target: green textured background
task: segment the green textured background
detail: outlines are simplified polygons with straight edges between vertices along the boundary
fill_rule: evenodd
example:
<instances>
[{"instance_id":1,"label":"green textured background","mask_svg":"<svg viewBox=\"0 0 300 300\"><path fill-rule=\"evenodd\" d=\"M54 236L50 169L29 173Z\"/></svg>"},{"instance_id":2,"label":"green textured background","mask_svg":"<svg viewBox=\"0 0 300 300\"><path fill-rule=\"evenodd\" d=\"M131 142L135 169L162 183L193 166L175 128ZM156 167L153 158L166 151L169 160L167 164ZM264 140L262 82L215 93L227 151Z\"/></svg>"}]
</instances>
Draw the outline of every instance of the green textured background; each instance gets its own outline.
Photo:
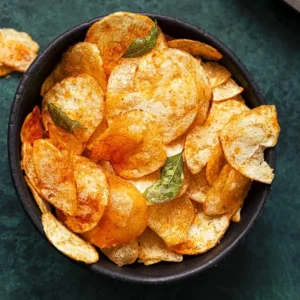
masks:
<instances>
[{"instance_id":1,"label":"green textured background","mask_svg":"<svg viewBox=\"0 0 300 300\"><path fill-rule=\"evenodd\" d=\"M133 286L92 274L73 263L52 249L33 227L21 207L11 184L6 150L7 138L6 134L10 106L21 75L15 73L9 78L0 79L0 266L0 299L106 299L136 298L141 299L181 299L185 298L210 299L300 299L300 172L300 148L299 144L300 114L300 16L283 6L277 1L265 0L261 1L215 0L211 1L191 0L180 1L168 0L119 0L109 1L59 0L55 1L27 0L0 0L0 28L9 27L28 32L43 48L58 35L80 22L105 14L120 10L153 12L177 17L203 27L228 45L246 65L263 91L267 102L276 104L282 130L277 153L277 170L272 194L262 215L244 242L237 247L220 265L191 280L170 286L152 287Z\"/></svg>"}]
</instances>

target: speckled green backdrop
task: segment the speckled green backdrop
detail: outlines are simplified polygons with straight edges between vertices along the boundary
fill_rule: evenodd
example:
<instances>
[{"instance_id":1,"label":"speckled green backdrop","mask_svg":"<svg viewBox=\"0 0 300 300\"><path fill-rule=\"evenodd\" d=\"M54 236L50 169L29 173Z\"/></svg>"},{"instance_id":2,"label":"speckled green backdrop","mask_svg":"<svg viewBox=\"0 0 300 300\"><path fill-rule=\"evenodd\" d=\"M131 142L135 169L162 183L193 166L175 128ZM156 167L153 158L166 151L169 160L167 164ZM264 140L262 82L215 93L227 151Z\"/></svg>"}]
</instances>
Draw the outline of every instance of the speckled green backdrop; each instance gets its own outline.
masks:
<instances>
[{"instance_id":1,"label":"speckled green backdrop","mask_svg":"<svg viewBox=\"0 0 300 300\"><path fill-rule=\"evenodd\" d=\"M277 172L271 197L261 217L247 237L244 243L240 244L227 259L214 268L192 280L171 286L153 287L142 287L125 284L92 274L71 262L51 248L40 236L25 215L17 198L11 183L7 158L7 125L10 107L20 76L14 73L10 78L0 79L0 269L0 299L115 299L185 299L189 297L195 299L300 299L300 139L300 32L300 15L280 5L280 1L264 0L205 0L113 0L109 1L59 0L54 1L28 0L0 0L0 27L9 27L28 32L40 44L42 49L54 38L71 27L87 19L120 10L153 12L174 16L201 26L219 38L231 48L246 65L255 78L265 95L267 102L277 104L282 131L277 151Z\"/></svg>"}]
</instances>

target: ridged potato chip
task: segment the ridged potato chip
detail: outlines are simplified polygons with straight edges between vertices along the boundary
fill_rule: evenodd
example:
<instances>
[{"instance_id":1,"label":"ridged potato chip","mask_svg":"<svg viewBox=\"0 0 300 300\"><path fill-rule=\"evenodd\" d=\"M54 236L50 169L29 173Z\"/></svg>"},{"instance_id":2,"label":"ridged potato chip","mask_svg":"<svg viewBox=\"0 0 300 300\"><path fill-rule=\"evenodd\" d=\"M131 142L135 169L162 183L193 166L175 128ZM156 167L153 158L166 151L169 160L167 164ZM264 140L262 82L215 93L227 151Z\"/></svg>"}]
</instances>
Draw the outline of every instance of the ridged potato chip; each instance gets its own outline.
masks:
<instances>
[{"instance_id":1,"label":"ridged potato chip","mask_svg":"<svg viewBox=\"0 0 300 300\"><path fill-rule=\"evenodd\" d=\"M222 150L222 149L219 142L212 150L211 155L207 163L206 170L206 178L210 186L217 180L222 169L225 165L227 163Z\"/></svg>"},{"instance_id":2,"label":"ridged potato chip","mask_svg":"<svg viewBox=\"0 0 300 300\"><path fill-rule=\"evenodd\" d=\"M86 42L81 42L76 44L69 49L63 54L62 59L58 66L54 70L45 81L41 89L41 96L45 96L48 91L58 82L62 80L67 77L80 75L81 74L87 74L91 76L96 80L103 91L105 92L107 84L106 76L104 72L102 59L99 51L96 45Z\"/></svg>"},{"instance_id":3,"label":"ridged potato chip","mask_svg":"<svg viewBox=\"0 0 300 300\"><path fill-rule=\"evenodd\" d=\"M191 224L193 220L195 213L193 205L187 196L183 195L183 196L167 202L160 204L156 204L148 207L148 226L158 234L169 246L177 244L184 242L188 239L188 231Z\"/></svg>"},{"instance_id":4,"label":"ridged potato chip","mask_svg":"<svg viewBox=\"0 0 300 300\"><path fill-rule=\"evenodd\" d=\"M139 252L139 246L136 240L133 241L127 244L110 248L102 248L101 251L112 261L120 267L124 265L133 264L136 260L138 258Z\"/></svg>"},{"instance_id":5,"label":"ridged potato chip","mask_svg":"<svg viewBox=\"0 0 300 300\"><path fill-rule=\"evenodd\" d=\"M38 106L35 106L32 112L28 114L23 123L21 130L21 142L24 143L26 142L31 144L32 145L35 140L44 138L43 137L43 130L42 126L40 110Z\"/></svg>"},{"instance_id":6,"label":"ridged potato chip","mask_svg":"<svg viewBox=\"0 0 300 300\"><path fill-rule=\"evenodd\" d=\"M111 175L106 174L108 181L110 193L107 207L98 225L90 231L83 233L83 237L93 244L101 248L108 248L126 244L134 240L139 236L140 236L147 226L147 207L145 198L132 184L114 175L110 174Z\"/></svg>"},{"instance_id":7,"label":"ridged potato chip","mask_svg":"<svg viewBox=\"0 0 300 300\"><path fill-rule=\"evenodd\" d=\"M74 232L79 233L90 230L97 225L103 214L108 202L109 189L105 174L99 166L85 158L80 156L74 158L73 167L77 193L77 209L74 216L70 216L57 209L57 216L66 226Z\"/></svg>"},{"instance_id":8,"label":"ridged potato chip","mask_svg":"<svg viewBox=\"0 0 300 300\"><path fill-rule=\"evenodd\" d=\"M241 218L241 208L239 208L232 217L231 220L232 221L236 223L240 222Z\"/></svg>"},{"instance_id":9,"label":"ridged potato chip","mask_svg":"<svg viewBox=\"0 0 300 300\"><path fill-rule=\"evenodd\" d=\"M0 64L0 77L2 77L8 75L13 72L14 72L14 69L10 67L4 66Z\"/></svg>"},{"instance_id":10,"label":"ridged potato chip","mask_svg":"<svg viewBox=\"0 0 300 300\"><path fill-rule=\"evenodd\" d=\"M227 164L223 168L218 178L207 192L205 201L203 205L203 210L206 215L214 216L218 215L227 214L231 216L242 206L251 186L252 181L248 178L244 176L240 173Z\"/></svg>"},{"instance_id":11,"label":"ridged potato chip","mask_svg":"<svg viewBox=\"0 0 300 300\"><path fill-rule=\"evenodd\" d=\"M186 52L194 56L199 56L209 60L219 60L223 57L221 53L216 49L209 45L198 41L186 39L173 39L167 43L170 48L175 48Z\"/></svg>"},{"instance_id":12,"label":"ridged potato chip","mask_svg":"<svg viewBox=\"0 0 300 300\"><path fill-rule=\"evenodd\" d=\"M231 76L231 74L226 68L215 62L205 62L207 63L203 63L202 65L207 75L210 82L212 88L215 88L223 84L229 80Z\"/></svg>"},{"instance_id":13,"label":"ridged potato chip","mask_svg":"<svg viewBox=\"0 0 300 300\"><path fill-rule=\"evenodd\" d=\"M31 37L26 33L17 31L13 29L0 29L0 50L1 48L0 57L0 66L9 67L17 71L21 72L25 72L35 58L37 54L39 47L37 43L33 41Z\"/></svg>"},{"instance_id":14,"label":"ridged potato chip","mask_svg":"<svg viewBox=\"0 0 300 300\"><path fill-rule=\"evenodd\" d=\"M95 248L91 245L69 230L61 223L49 212L42 215L42 223L44 231L49 241L61 252L72 259L77 261L81 261L87 264L91 264L97 262L99 259L99 255Z\"/></svg>"},{"instance_id":15,"label":"ridged potato chip","mask_svg":"<svg viewBox=\"0 0 300 300\"><path fill-rule=\"evenodd\" d=\"M183 259L182 255L176 253L169 249L161 238L153 231L149 228L147 228L142 235L138 238L139 246L139 262L148 265L161 262L161 261L174 262L181 262Z\"/></svg>"},{"instance_id":16,"label":"ridged potato chip","mask_svg":"<svg viewBox=\"0 0 300 300\"><path fill-rule=\"evenodd\" d=\"M113 121L109 127L93 144L92 148L87 153L88 157L95 161L102 160L109 160L117 174L126 179L137 178L142 177L159 169L166 162L166 148L161 139L161 136L157 128L157 125L151 115L142 111L134 110L127 113L113 117Z\"/></svg>"},{"instance_id":17,"label":"ridged potato chip","mask_svg":"<svg viewBox=\"0 0 300 300\"><path fill-rule=\"evenodd\" d=\"M155 24L149 17L137 14L126 12L116 12L118 13L111 14L94 23L89 29L86 36L86 41L92 43L96 44L100 51L103 61L104 69L108 77L118 61L126 51L132 42L138 38L142 38L148 35ZM164 36L159 29L159 33L156 45L154 49L160 50L159 49L167 47Z\"/></svg>"},{"instance_id":18,"label":"ridged potato chip","mask_svg":"<svg viewBox=\"0 0 300 300\"><path fill-rule=\"evenodd\" d=\"M274 177L273 171L264 159L264 149L275 146L277 142L280 131L280 128L278 123L276 110L275 106L269 105L263 105L249 111L233 117L223 130L220 136L221 145L226 159L231 166L240 172L245 176L254 180L270 184Z\"/></svg>"},{"instance_id":19,"label":"ridged potato chip","mask_svg":"<svg viewBox=\"0 0 300 300\"><path fill-rule=\"evenodd\" d=\"M190 227L189 232L188 241L184 243L171 247L172 250L179 254L186 255L194 255L204 253L214 247L218 244L228 228L230 223L230 218L226 215L219 216L215 217L206 216L201 210L196 215L195 219Z\"/></svg>"},{"instance_id":20,"label":"ridged potato chip","mask_svg":"<svg viewBox=\"0 0 300 300\"><path fill-rule=\"evenodd\" d=\"M72 167L68 161L64 157L59 150L48 141L42 139L34 141L33 148L33 160L38 184L38 188L43 198L58 208L70 215L74 215L76 213L77 205L76 186Z\"/></svg>"},{"instance_id":21,"label":"ridged potato chip","mask_svg":"<svg viewBox=\"0 0 300 300\"><path fill-rule=\"evenodd\" d=\"M223 128L228 122L233 115L239 114L245 111L249 110L246 105L239 101L233 100L229 100L227 101L213 104L208 117L204 125L200 126L195 126L187 133L185 145L185 157L186 163L188 167L192 174L196 174L201 171L203 167L205 167L211 155L212 150L214 146L218 145L218 136L220 132Z\"/></svg>"},{"instance_id":22,"label":"ridged potato chip","mask_svg":"<svg viewBox=\"0 0 300 300\"><path fill-rule=\"evenodd\" d=\"M229 80L222 84L216 87L212 90L213 96L213 101L222 101L230 99L235 97L242 93L244 89L242 87L238 86L236 82L232 79L229 79Z\"/></svg>"},{"instance_id":23,"label":"ridged potato chip","mask_svg":"<svg viewBox=\"0 0 300 300\"><path fill-rule=\"evenodd\" d=\"M189 198L197 202L201 203L205 202L206 194L209 188L209 184L206 178L206 168L203 168L199 173L192 175L190 175L190 179L187 191L186 192Z\"/></svg>"}]
</instances>

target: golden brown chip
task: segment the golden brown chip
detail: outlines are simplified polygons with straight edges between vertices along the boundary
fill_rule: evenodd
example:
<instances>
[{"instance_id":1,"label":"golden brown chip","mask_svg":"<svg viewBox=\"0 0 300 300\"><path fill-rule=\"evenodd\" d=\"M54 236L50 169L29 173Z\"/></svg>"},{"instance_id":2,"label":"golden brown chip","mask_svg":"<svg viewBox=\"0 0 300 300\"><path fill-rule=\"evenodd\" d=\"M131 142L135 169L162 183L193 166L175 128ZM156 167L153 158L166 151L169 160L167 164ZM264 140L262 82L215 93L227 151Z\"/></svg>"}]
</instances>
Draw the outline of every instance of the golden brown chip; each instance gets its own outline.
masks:
<instances>
[{"instance_id":1,"label":"golden brown chip","mask_svg":"<svg viewBox=\"0 0 300 300\"><path fill-rule=\"evenodd\" d=\"M215 62L205 62L207 63L203 63L202 65L207 75L210 82L212 88L215 88L220 85L223 84L229 80L231 76L231 74L226 68Z\"/></svg>"},{"instance_id":2,"label":"golden brown chip","mask_svg":"<svg viewBox=\"0 0 300 300\"><path fill-rule=\"evenodd\" d=\"M211 185L217 180L222 169L225 166L226 162L220 143L218 143L212 150L211 155L207 163L206 170L206 178L209 184L210 185Z\"/></svg>"},{"instance_id":3,"label":"golden brown chip","mask_svg":"<svg viewBox=\"0 0 300 300\"><path fill-rule=\"evenodd\" d=\"M33 196L39 208L42 213L50 212L51 210L50 202L49 204L47 201L40 197L38 193L30 182L30 181L25 175L25 180L32 193Z\"/></svg>"},{"instance_id":4,"label":"golden brown chip","mask_svg":"<svg viewBox=\"0 0 300 300\"><path fill-rule=\"evenodd\" d=\"M230 99L235 97L242 93L244 89L242 87L238 86L236 82L232 79L229 79L229 80L222 84L216 87L212 90L213 96L213 101L222 101Z\"/></svg>"},{"instance_id":5,"label":"golden brown chip","mask_svg":"<svg viewBox=\"0 0 300 300\"><path fill-rule=\"evenodd\" d=\"M86 146L87 150L92 148L93 143L97 140L97 138L103 134L107 129L108 128L106 120L103 118L101 122L94 131L87 142Z\"/></svg>"},{"instance_id":6,"label":"golden brown chip","mask_svg":"<svg viewBox=\"0 0 300 300\"><path fill-rule=\"evenodd\" d=\"M231 216L242 206L245 198L246 197L251 186L252 181L248 178L244 176L240 173L227 164L223 168L218 178L207 192L205 201L203 205L203 210L206 215L214 216L217 215L227 214Z\"/></svg>"},{"instance_id":7,"label":"golden brown chip","mask_svg":"<svg viewBox=\"0 0 300 300\"><path fill-rule=\"evenodd\" d=\"M278 123L276 110L275 106L269 105L262 105L252 110L233 117L223 130L220 136L221 145L226 159L231 166L240 172L245 176L254 180L270 184L272 181L274 176L273 171L264 159L264 149L275 146L277 142L280 131L280 128Z\"/></svg>"},{"instance_id":8,"label":"golden brown chip","mask_svg":"<svg viewBox=\"0 0 300 300\"><path fill-rule=\"evenodd\" d=\"M152 185L157 181L160 179L160 170L158 170L154 172L139 178L138 178L127 180L132 184L142 193L144 193L146 189Z\"/></svg>"},{"instance_id":9,"label":"golden brown chip","mask_svg":"<svg viewBox=\"0 0 300 300\"><path fill-rule=\"evenodd\" d=\"M109 75L118 61L126 51L132 42L138 38L144 37L148 35L154 25L154 23L149 17L137 14L126 12L116 12L118 13L111 14L94 23L89 29L86 36L86 41L92 43L96 44L102 56L104 69L107 75ZM165 37L159 29L159 34L155 49L159 50L166 47Z\"/></svg>"},{"instance_id":10,"label":"golden brown chip","mask_svg":"<svg viewBox=\"0 0 300 300\"><path fill-rule=\"evenodd\" d=\"M212 150L214 146L218 144L218 136L220 132L233 115L242 113L243 112L249 110L246 105L239 101L232 100L228 100L220 103L214 103L211 108L209 116L204 125L200 126L196 126L191 129L188 133L186 137L185 148L185 157L186 163L193 175L201 171L202 169L207 163L211 155Z\"/></svg>"},{"instance_id":11,"label":"golden brown chip","mask_svg":"<svg viewBox=\"0 0 300 300\"><path fill-rule=\"evenodd\" d=\"M140 236L147 226L147 207L145 198L133 185L117 176L110 174L111 175L106 174L108 181L110 193L107 207L98 225L90 231L83 233L84 238L93 244L101 248L108 248L126 244L134 240L139 236Z\"/></svg>"},{"instance_id":12,"label":"golden brown chip","mask_svg":"<svg viewBox=\"0 0 300 300\"><path fill-rule=\"evenodd\" d=\"M146 265L157 263L161 261L174 262L181 262L183 259L182 255L176 253L169 249L161 238L153 231L149 228L147 228L142 235L138 238L139 246L139 262L143 263Z\"/></svg>"},{"instance_id":13,"label":"golden brown chip","mask_svg":"<svg viewBox=\"0 0 300 300\"><path fill-rule=\"evenodd\" d=\"M226 215L219 216L215 217L206 216L202 211L199 211L196 216L191 226L190 225L188 240L187 242L171 247L172 250L179 254L188 255L193 255L200 254L206 252L218 244L228 228L230 223L230 218Z\"/></svg>"},{"instance_id":14,"label":"golden brown chip","mask_svg":"<svg viewBox=\"0 0 300 300\"><path fill-rule=\"evenodd\" d=\"M58 208L70 215L74 215L76 213L77 205L76 186L72 168L68 161L64 158L60 151L48 141L42 139L34 141L33 150L33 160L38 183L38 188L43 198Z\"/></svg>"},{"instance_id":15,"label":"golden brown chip","mask_svg":"<svg viewBox=\"0 0 300 300\"><path fill-rule=\"evenodd\" d=\"M0 64L0 77L1 77L5 76L13 72L14 70L14 69L10 67L4 66Z\"/></svg>"},{"instance_id":16,"label":"golden brown chip","mask_svg":"<svg viewBox=\"0 0 300 300\"><path fill-rule=\"evenodd\" d=\"M105 173L108 172L109 174L113 174L116 175L116 174L110 162L105 160L101 160L97 162L98 165L102 167L102 168Z\"/></svg>"},{"instance_id":17,"label":"golden brown chip","mask_svg":"<svg viewBox=\"0 0 300 300\"><path fill-rule=\"evenodd\" d=\"M21 130L21 139L22 143L26 142L31 144L32 145L35 140L44 138L43 137L43 131L41 119L40 110L38 106L35 106L32 112L28 114L23 123Z\"/></svg>"},{"instance_id":18,"label":"golden brown chip","mask_svg":"<svg viewBox=\"0 0 300 300\"><path fill-rule=\"evenodd\" d=\"M166 148L162 141L156 124L153 120L152 116L145 112L136 110L114 117L112 123L106 131L94 142L92 147L87 154L93 161L104 160L110 160L116 173L123 177L128 179L142 177L159 169L166 162Z\"/></svg>"},{"instance_id":19,"label":"golden brown chip","mask_svg":"<svg viewBox=\"0 0 300 300\"><path fill-rule=\"evenodd\" d=\"M99 259L99 255L95 248L72 232L70 231L61 223L49 212L42 214L42 222L43 228L48 239L58 250L67 256L77 261L81 261L89 264L97 262Z\"/></svg>"},{"instance_id":20,"label":"golden brown chip","mask_svg":"<svg viewBox=\"0 0 300 300\"><path fill-rule=\"evenodd\" d=\"M206 196L206 194L209 188L209 184L206 178L206 168L204 168L198 173L190 176L190 180L187 191L187 194L189 198L200 203L204 203Z\"/></svg>"},{"instance_id":21,"label":"golden brown chip","mask_svg":"<svg viewBox=\"0 0 300 300\"><path fill-rule=\"evenodd\" d=\"M136 240L133 241L127 244L110 248L102 248L101 250L109 259L115 263L120 267L124 265L133 264L136 260L138 258L139 252L139 246Z\"/></svg>"},{"instance_id":22,"label":"golden brown chip","mask_svg":"<svg viewBox=\"0 0 300 300\"><path fill-rule=\"evenodd\" d=\"M241 208L239 208L232 217L231 220L232 221L236 223L240 222L241 218Z\"/></svg>"},{"instance_id":23,"label":"golden brown chip","mask_svg":"<svg viewBox=\"0 0 300 300\"><path fill-rule=\"evenodd\" d=\"M194 208L191 202L187 196L183 195L183 196L167 202L160 204L153 205L148 207L148 226L153 230L165 241L167 245L173 245L181 243L186 241L188 237L188 231L194 217L195 213Z\"/></svg>"},{"instance_id":24,"label":"golden brown chip","mask_svg":"<svg viewBox=\"0 0 300 300\"><path fill-rule=\"evenodd\" d=\"M32 40L30 36L26 33L17 31L13 29L0 29L0 50L1 48L0 57L0 66L9 67L13 69L21 72L25 72L36 56L39 48L38 44Z\"/></svg>"},{"instance_id":25,"label":"golden brown chip","mask_svg":"<svg viewBox=\"0 0 300 300\"><path fill-rule=\"evenodd\" d=\"M186 52L194 56L199 56L209 60L219 60L222 58L222 54L216 49L209 45L198 41L185 39L175 39L167 42L167 43L170 48L175 48Z\"/></svg>"},{"instance_id":26,"label":"golden brown chip","mask_svg":"<svg viewBox=\"0 0 300 300\"><path fill-rule=\"evenodd\" d=\"M69 76L74 76L82 74L87 74L93 77L98 83L105 93L107 84L106 76L104 72L102 59L99 51L96 45L86 42L80 42L73 46L63 54L62 59L58 66L54 70L45 81L41 89L41 95L45 96L48 91L58 82Z\"/></svg>"},{"instance_id":27,"label":"golden brown chip","mask_svg":"<svg viewBox=\"0 0 300 300\"><path fill-rule=\"evenodd\" d=\"M101 168L94 163L83 157L77 157L74 158L73 167L77 191L77 199L78 203L76 212L74 216L70 216L57 209L57 215L59 219L66 224L66 226L74 232L81 233L90 230L97 225L102 216L108 202L109 189L105 174L104 173Z\"/></svg>"}]
</instances>

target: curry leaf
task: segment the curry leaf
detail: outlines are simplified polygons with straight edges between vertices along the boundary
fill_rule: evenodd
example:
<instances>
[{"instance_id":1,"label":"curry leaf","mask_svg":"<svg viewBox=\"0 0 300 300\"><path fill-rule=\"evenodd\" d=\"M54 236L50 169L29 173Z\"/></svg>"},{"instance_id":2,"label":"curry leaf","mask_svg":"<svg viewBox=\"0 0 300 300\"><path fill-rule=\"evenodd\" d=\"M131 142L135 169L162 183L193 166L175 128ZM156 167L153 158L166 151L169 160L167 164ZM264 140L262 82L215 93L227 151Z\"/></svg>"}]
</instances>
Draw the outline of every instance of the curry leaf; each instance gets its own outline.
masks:
<instances>
[{"instance_id":1,"label":"curry leaf","mask_svg":"<svg viewBox=\"0 0 300 300\"><path fill-rule=\"evenodd\" d=\"M80 129L87 129L78 121L74 120L67 116L68 115L59 108L52 103L47 103L48 110L51 117L53 121L56 126L61 128L69 132L69 133L73 133L73 129L75 128Z\"/></svg>"},{"instance_id":2,"label":"curry leaf","mask_svg":"<svg viewBox=\"0 0 300 300\"><path fill-rule=\"evenodd\" d=\"M168 158L165 165L162 170L161 175L159 180L147 189L144 193L146 199L152 202L157 203L161 203L169 201L175 198L179 191L183 183L184 176L183 171L183 155L184 154L180 153L176 155Z\"/></svg>"},{"instance_id":3,"label":"curry leaf","mask_svg":"<svg viewBox=\"0 0 300 300\"><path fill-rule=\"evenodd\" d=\"M155 19L155 24L152 28L150 34L142 38L138 38L131 43L127 50L123 55L123 57L128 58L138 57L143 55L147 53L152 50L155 46L157 41L158 36L158 32L156 24L157 24L156 20Z\"/></svg>"}]
</instances>

